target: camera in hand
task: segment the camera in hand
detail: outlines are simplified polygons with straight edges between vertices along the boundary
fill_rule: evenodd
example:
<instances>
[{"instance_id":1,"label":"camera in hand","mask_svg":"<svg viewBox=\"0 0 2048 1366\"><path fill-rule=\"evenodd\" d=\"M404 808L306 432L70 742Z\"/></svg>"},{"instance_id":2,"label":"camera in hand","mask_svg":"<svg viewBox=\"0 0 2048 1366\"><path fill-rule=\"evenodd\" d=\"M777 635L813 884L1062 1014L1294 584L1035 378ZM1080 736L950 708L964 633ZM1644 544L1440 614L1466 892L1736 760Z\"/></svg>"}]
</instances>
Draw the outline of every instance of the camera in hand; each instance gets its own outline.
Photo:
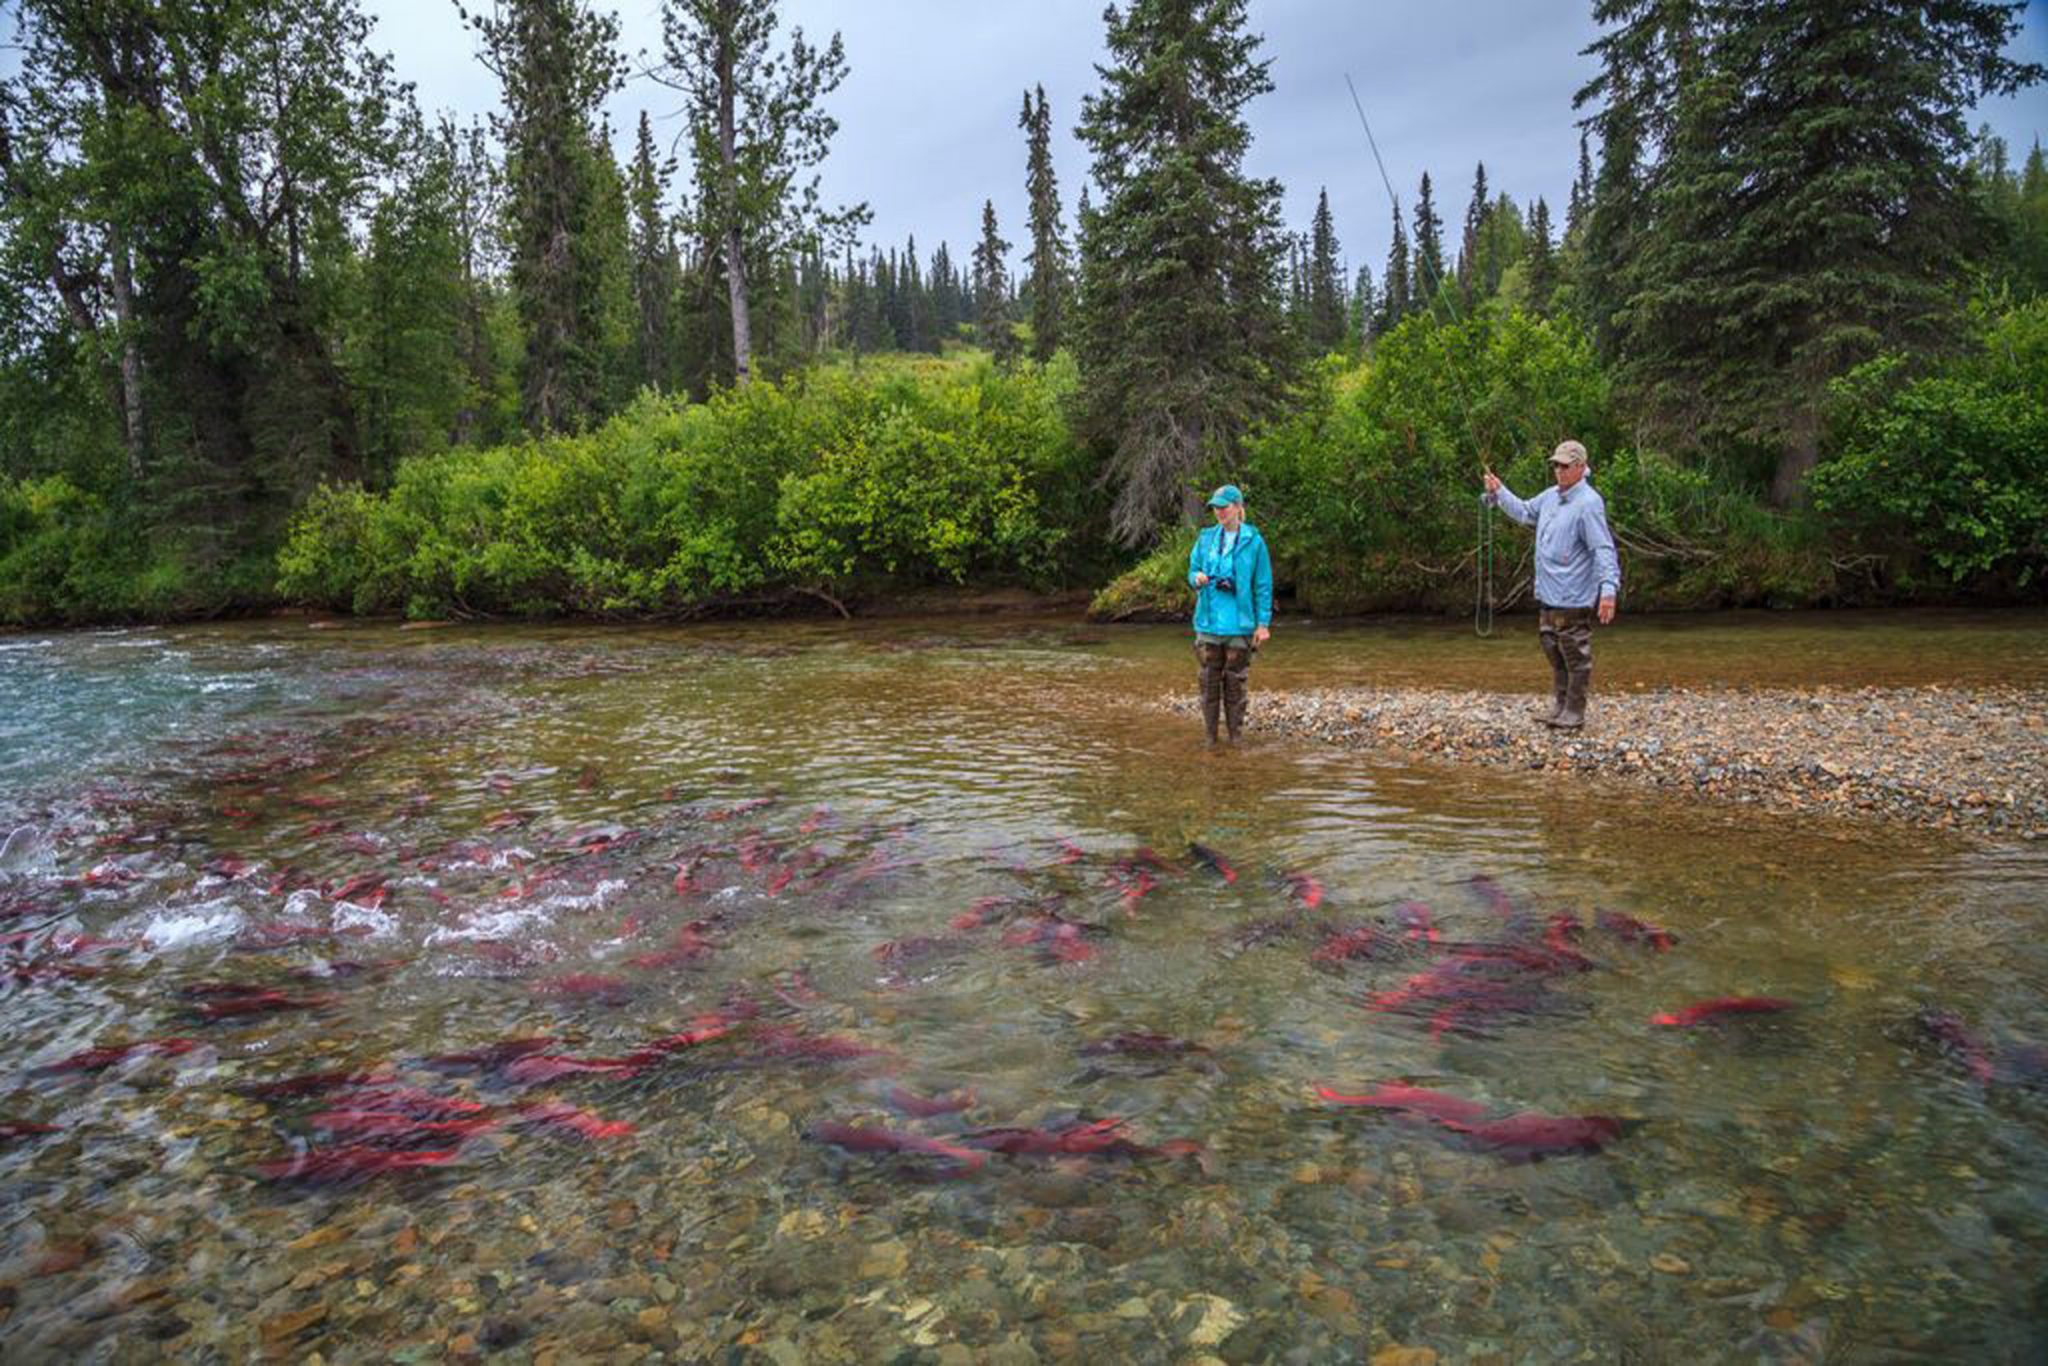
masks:
<instances>
[{"instance_id":1,"label":"camera in hand","mask_svg":"<svg viewBox=\"0 0 2048 1366\"><path fill-rule=\"evenodd\" d=\"M1212 586L1217 589L1226 593L1234 593L1236 585L1233 578L1225 576L1212 580Z\"/></svg>"}]
</instances>

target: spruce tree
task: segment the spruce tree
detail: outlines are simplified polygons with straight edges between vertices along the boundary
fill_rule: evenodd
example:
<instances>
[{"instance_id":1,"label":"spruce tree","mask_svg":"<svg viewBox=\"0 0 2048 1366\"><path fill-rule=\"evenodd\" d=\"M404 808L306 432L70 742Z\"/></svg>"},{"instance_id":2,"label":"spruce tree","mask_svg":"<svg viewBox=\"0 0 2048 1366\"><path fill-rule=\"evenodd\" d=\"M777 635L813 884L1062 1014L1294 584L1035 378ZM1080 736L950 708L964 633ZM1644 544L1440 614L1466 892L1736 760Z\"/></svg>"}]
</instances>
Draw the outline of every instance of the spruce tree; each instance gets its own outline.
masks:
<instances>
[{"instance_id":1,"label":"spruce tree","mask_svg":"<svg viewBox=\"0 0 2048 1366\"><path fill-rule=\"evenodd\" d=\"M1590 210L1594 187L1594 177L1587 130L1582 127L1580 132L1577 173L1570 189L1565 226L1565 240L1576 243L1583 229L1586 217Z\"/></svg>"},{"instance_id":2,"label":"spruce tree","mask_svg":"<svg viewBox=\"0 0 2048 1366\"><path fill-rule=\"evenodd\" d=\"M1418 199L1414 214L1413 264L1410 273L1411 300L1408 311L1436 316L1436 306L1446 284L1440 217L1434 209L1430 175L1425 171L1421 178Z\"/></svg>"},{"instance_id":3,"label":"spruce tree","mask_svg":"<svg viewBox=\"0 0 2048 1366\"><path fill-rule=\"evenodd\" d=\"M1499 295L1506 272L1524 259L1528 249L1528 235L1521 211L1508 194L1500 193L1482 216L1477 242L1477 256L1472 284L1475 302L1481 304Z\"/></svg>"},{"instance_id":4,"label":"spruce tree","mask_svg":"<svg viewBox=\"0 0 2048 1366\"><path fill-rule=\"evenodd\" d=\"M1599 170L1585 218L1585 229L1576 282L1580 314L1603 355L1612 360L1621 348L1621 312L1632 289L1632 270L1638 234L1647 227L1647 205L1640 163L1640 123L1625 106L1615 106L1601 119L1602 141Z\"/></svg>"},{"instance_id":5,"label":"spruce tree","mask_svg":"<svg viewBox=\"0 0 2048 1366\"><path fill-rule=\"evenodd\" d=\"M907 335L903 344L909 351L928 352L937 349L929 294L919 261L914 235L908 239L903 259L900 287L905 296L905 311L908 322Z\"/></svg>"},{"instance_id":6,"label":"spruce tree","mask_svg":"<svg viewBox=\"0 0 2048 1366\"><path fill-rule=\"evenodd\" d=\"M948 244L942 240L932 258L929 290L932 309L935 342L955 338L961 318L958 304L954 273Z\"/></svg>"},{"instance_id":7,"label":"spruce tree","mask_svg":"<svg viewBox=\"0 0 2048 1366\"><path fill-rule=\"evenodd\" d=\"M1246 31L1245 0L1135 0L1106 12L1108 58L1099 68L1103 87L1085 100L1079 133L1093 151L1093 178L1104 198L1085 226L1075 348L1081 371L1079 430L1108 455L1108 476L1116 490L1111 529L1127 545L1147 541L1168 521L1194 517L1201 506L1194 482L1205 466L1234 462L1246 431L1278 405L1298 365L1297 349L1286 323L1280 274L1285 258L1277 182L1250 178L1242 166L1251 135L1244 116L1249 102L1272 88L1267 64L1255 58L1260 39Z\"/></svg>"},{"instance_id":8,"label":"spruce tree","mask_svg":"<svg viewBox=\"0 0 2048 1366\"><path fill-rule=\"evenodd\" d=\"M511 280L524 342L521 382L523 419L533 430L576 429L596 419L604 405L606 374L605 264L601 246L608 165L599 156L601 103L622 81L617 20L585 9L579 0L504 0L491 15L464 15L481 40L484 63L500 78L502 113L493 120L507 153L508 215L512 224Z\"/></svg>"},{"instance_id":9,"label":"spruce tree","mask_svg":"<svg viewBox=\"0 0 2048 1366\"><path fill-rule=\"evenodd\" d=\"M2022 298L2035 298L2048 293L2048 166L2040 142L2036 138L2018 179L2018 198L2009 232L2009 275L2015 290Z\"/></svg>"},{"instance_id":10,"label":"spruce tree","mask_svg":"<svg viewBox=\"0 0 2048 1366\"><path fill-rule=\"evenodd\" d=\"M909 350L909 321L908 298L902 287L902 272L897 252L892 247L885 258L878 253L878 292L881 298L886 344L890 349Z\"/></svg>"},{"instance_id":11,"label":"spruce tree","mask_svg":"<svg viewBox=\"0 0 2048 1366\"><path fill-rule=\"evenodd\" d=\"M672 387L676 380L672 312L680 280L671 221L665 206L674 160L657 158L648 113L640 112L636 150L629 181L632 283L637 323L635 337L636 377L640 385L663 392Z\"/></svg>"},{"instance_id":12,"label":"spruce tree","mask_svg":"<svg viewBox=\"0 0 2048 1366\"><path fill-rule=\"evenodd\" d=\"M1051 118L1044 89L1038 86L1035 103L1031 92L1026 92L1019 125L1027 134L1027 202L1031 249L1026 258L1030 273L1030 318L1033 334L1032 357L1042 362L1050 359L1061 343L1070 271L1061 223L1057 184L1051 153Z\"/></svg>"},{"instance_id":13,"label":"spruce tree","mask_svg":"<svg viewBox=\"0 0 2048 1366\"><path fill-rule=\"evenodd\" d=\"M1461 299L1468 312L1484 291L1477 280L1482 237L1491 205L1484 164L1479 162L1476 169L1472 195L1463 223L1456 277Z\"/></svg>"},{"instance_id":14,"label":"spruce tree","mask_svg":"<svg viewBox=\"0 0 2048 1366\"><path fill-rule=\"evenodd\" d=\"M1339 246L1325 188L1320 194L1311 229L1308 262L1308 340L1319 351L1337 350L1344 345L1347 330L1345 289L1339 259Z\"/></svg>"},{"instance_id":15,"label":"spruce tree","mask_svg":"<svg viewBox=\"0 0 2048 1366\"><path fill-rule=\"evenodd\" d=\"M1350 343L1363 348L1374 334L1377 305L1377 299L1369 266L1361 265L1357 271L1350 299L1348 330Z\"/></svg>"},{"instance_id":16,"label":"spruce tree","mask_svg":"<svg viewBox=\"0 0 2048 1366\"><path fill-rule=\"evenodd\" d=\"M1402 214L1397 199L1392 205L1392 235L1388 260L1381 289L1379 308L1374 329L1375 337L1391 331L1408 315L1413 292L1410 282L1410 258Z\"/></svg>"},{"instance_id":17,"label":"spruce tree","mask_svg":"<svg viewBox=\"0 0 2048 1366\"><path fill-rule=\"evenodd\" d=\"M1557 284L1556 258L1553 250L1549 212L1546 201L1539 195L1529 217L1526 282L1529 311L1540 317L1548 315Z\"/></svg>"},{"instance_id":18,"label":"spruce tree","mask_svg":"<svg viewBox=\"0 0 2048 1366\"><path fill-rule=\"evenodd\" d=\"M1968 109L1986 95L2007 94L2048 74L2004 57L2020 6L1964 0L1901 7L1878 0L1723 0L1710 16L1655 28L1648 0L1615 4L1616 33L1654 36L1672 78L1669 87L1643 91L1627 81L1634 52L1607 60L1602 116L1625 134L1653 134L1660 154L1636 203L1613 197L1639 225L1608 330L1625 335L1628 380L1669 435L1697 443L1727 437L1766 444L1779 452L1771 492L1778 503L1796 502L1820 448L1822 407L1830 380L1884 348L1928 353L1955 340L1962 324L1962 298L1955 285L1987 243L1982 205L1967 191ZM1601 229L1610 204L1596 198L1589 248L1615 249Z\"/></svg>"},{"instance_id":19,"label":"spruce tree","mask_svg":"<svg viewBox=\"0 0 2048 1366\"><path fill-rule=\"evenodd\" d=\"M979 341L994 357L999 365L1007 365L1017 356L1018 344L1008 313L1008 280L1004 261L1011 244L1000 237L992 201L984 200L981 237L973 256L975 309Z\"/></svg>"}]
</instances>

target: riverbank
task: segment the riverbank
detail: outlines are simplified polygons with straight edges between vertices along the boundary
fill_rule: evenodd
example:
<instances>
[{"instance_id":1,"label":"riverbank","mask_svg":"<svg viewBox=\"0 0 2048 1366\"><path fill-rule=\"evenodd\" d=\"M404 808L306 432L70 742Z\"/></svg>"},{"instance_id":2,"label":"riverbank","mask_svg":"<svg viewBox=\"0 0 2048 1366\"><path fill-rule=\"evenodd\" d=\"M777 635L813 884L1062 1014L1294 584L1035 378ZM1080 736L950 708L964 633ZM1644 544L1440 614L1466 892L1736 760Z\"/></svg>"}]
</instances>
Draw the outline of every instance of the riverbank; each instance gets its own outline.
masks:
<instances>
[{"instance_id":1,"label":"riverbank","mask_svg":"<svg viewBox=\"0 0 2048 1366\"><path fill-rule=\"evenodd\" d=\"M2027 839L2048 839L2048 687L1930 687L1745 691L1668 688L1597 696L1585 731L1554 732L1531 720L1534 695L1468 691L1362 688L1254 694L1247 731L1445 761L1554 773L1784 811L1885 819ZM1165 705L1192 718L1194 699L1181 696Z\"/></svg>"}]
</instances>

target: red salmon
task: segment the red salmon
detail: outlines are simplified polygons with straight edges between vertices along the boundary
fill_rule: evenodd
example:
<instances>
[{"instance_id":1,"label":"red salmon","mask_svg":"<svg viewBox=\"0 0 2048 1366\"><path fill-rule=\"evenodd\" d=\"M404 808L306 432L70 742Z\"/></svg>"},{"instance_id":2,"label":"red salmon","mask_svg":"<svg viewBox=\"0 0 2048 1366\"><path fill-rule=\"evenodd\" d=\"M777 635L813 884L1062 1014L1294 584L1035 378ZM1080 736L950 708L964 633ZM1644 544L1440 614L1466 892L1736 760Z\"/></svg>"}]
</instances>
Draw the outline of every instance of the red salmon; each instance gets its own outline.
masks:
<instances>
[{"instance_id":1,"label":"red salmon","mask_svg":"<svg viewBox=\"0 0 2048 1366\"><path fill-rule=\"evenodd\" d=\"M165 1057L179 1056L199 1047L197 1040L171 1037L139 1041L134 1043L85 1050L54 1062L30 1069L30 1075L57 1075L105 1070L136 1056L151 1055Z\"/></svg>"},{"instance_id":2,"label":"red salmon","mask_svg":"<svg viewBox=\"0 0 2048 1366\"><path fill-rule=\"evenodd\" d=\"M908 1154L938 1157L954 1163L960 1173L976 1171L986 1163L986 1154L939 1139L880 1127L861 1127L832 1122L824 1122L813 1126L808 1136L812 1139L850 1152Z\"/></svg>"},{"instance_id":3,"label":"red salmon","mask_svg":"<svg viewBox=\"0 0 2048 1366\"><path fill-rule=\"evenodd\" d=\"M1737 1017L1779 1013L1795 1009L1798 1003L1782 998L1755 996L1732 996L1701 1001L1672 1012L1660 1013L1652 1018L1652 1023L1661 1026L1685 1028Z\"/></svg>"},{"instance_id":4,"label":"red salmon","mask_svg":"<svg viewBox=\"0 0 2048 1366\"><path fill-rule=\"evenodd\" d=\"M330 995L294 998L277 991L265 991L229 996L208 1001L197 1008L197 1013L210 1022L262 1014L315 1009L331 1005L340 998Z\"/></svg>"},{"instance_id":5,"label":"red salmon","mask_svg":"<svg viewBox=\"0 0 2048 1366\"><path fill-rule=\"evenodd\" d=\"M1439 942L1441 936L1434 924L1431 908L1424 902L1409 900L1397 905L1394 912L1396 919L1407 931L1408 940L1432 943Z\"/></svg>"},{"instance_id":6,"label":"red salmon","mask_svg":"<svg viewBox=\"0 0 2048 1366\"><path fill-rule=\"evenodd\" d=\"M1338 963L1372 955L1379 944L1380 936L1377 930L1367 925L1333 933L1326 938L1320 946L1311 953L1311 961L1318 963Z\"/></svg>"},{"instance_id":7,"label":"red salmon","mask_svg":"<svg viewBox=\"0 0 2048 1366\"><path fill-rule=\"evenodd\" d=\"M390 1140L402 1142L420 1142L432 1140L460 1142L497 1126L497 1119L487 1116L450 1120L420 1120L386 1111L358 1110L330 1110L312 1114L308 1120L310 1126L341 1137L369 1140Z\"/></svg>"},{"instance_id":8,"label":"red salmon","mask_svg":"<svg viewBox=\"0 0 2048 1366\"><path fill-rule=\"evenodd\" d=\"M965 1090L939 1097L924 1097L899 1086L890 1089L885 1096L889 1106L900 1113L917 1118L930 1118L962 1112L978 1102L973 1090Z\"/></svg>"},{"instance_id":9,"label":"red salmon","mask_svg":"<svg viewBox=\"0 0 2048 1366\"><path fill-rule=\"evenodd\" d=\"M1475 1123L1485 1115L1486 1107L1476 1102L1426 1089L1394 1084L1376 1084L1371 1091L1361 1094L1344 1094L1322 1085L1315 1086L1316 1094L1327 1102L1338 1105L1389 1109L1423 1115L1436 1120L1463 1123Z\"/></svg>"},{"instance_id":10,"label":"red salmon","mask_svg":"<svg viewBox=\"0 0 2048 1366\"><path fill-rule=\"evenodd\" d=\"M1289 888L1289 894L1306 909L1313 910L1319 908L1325 897L1325 886L1313 875L1303 872L1283 873L1283 879Z\"/></svg>"},{"instance_id":11,"label":"red salmon","mask_svg":"<svg viewBox=\"0 0 2048 1366\"><path fill-rule=\"evenodd\" d=\"M402 1151L358 1145L311 1149L287 1158L257 1164L256 1174L268 1181L297 1181L326 1184L346 1183L393 1171L444 1165L457 1160L458 1150Z\"/></svg>"},{"instance_id":12,"label":"red salmon","mask_svg":"<svg viewBox=\"0 0 2048 1366\"><path fill-rule=\"evenodd\" d=\"M1439 1121L1444 1128L1460 1135L1467 1143L1512 1161L1536 1161L1549 1156L1597 1153L1623 1133L1623 1122L1615 1117L1596 1115L1554 1116L1524 1113L1481 1124L1469 1125L1451 1121Z\"/></svg>"},{"instance_id":13,"label":"red salmon","mask_svg":"<svg viewBox=\"0 0 2048 1366\"><path fill-rule=\"evenodd\" d=\"M606 1140L631 1136L636 1128L627 1121L607 1121L589 1112L561 1102L547 1102L523 1106L515 1112L516 1122L537 1124L565 1131L588 1140Z\"/></svg>"},{"instance_id":14,"label":"red salmon","mask_svg":"<svg viewBox=\"0 0 2048 1366\"><path fill-rule=\"evenodd\" d=\"M1676 945L1677 937L1669 930L1622 913L1607 911L1597 911L1594 919L1597 927L1627 942L1642 943L1659 952L1668 951Z\"/></svg>"}]
</instances>

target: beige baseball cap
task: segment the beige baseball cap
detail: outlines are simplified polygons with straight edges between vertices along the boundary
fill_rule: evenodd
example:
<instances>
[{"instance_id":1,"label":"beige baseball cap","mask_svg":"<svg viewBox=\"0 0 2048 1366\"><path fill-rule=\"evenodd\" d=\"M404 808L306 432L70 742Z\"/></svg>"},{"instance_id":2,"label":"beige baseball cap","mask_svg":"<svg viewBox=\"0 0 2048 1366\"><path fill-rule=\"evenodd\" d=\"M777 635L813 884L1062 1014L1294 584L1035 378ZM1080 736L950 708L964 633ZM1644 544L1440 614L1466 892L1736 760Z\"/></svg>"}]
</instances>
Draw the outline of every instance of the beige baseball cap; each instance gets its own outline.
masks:
<instances>
[{"instance_id":1,"label":"beige baseball cap","mask_svg":"<svg viewBox=\"0 0 2048 1366\"><path fill-rule=\"evenodd\" d=\"M1585 463L1587 459L1587 451L1583 444L1575 440L1565 440L1557 445L1550 458L1551 465L1569 465Z\"/></svg>"}]
</instances>

